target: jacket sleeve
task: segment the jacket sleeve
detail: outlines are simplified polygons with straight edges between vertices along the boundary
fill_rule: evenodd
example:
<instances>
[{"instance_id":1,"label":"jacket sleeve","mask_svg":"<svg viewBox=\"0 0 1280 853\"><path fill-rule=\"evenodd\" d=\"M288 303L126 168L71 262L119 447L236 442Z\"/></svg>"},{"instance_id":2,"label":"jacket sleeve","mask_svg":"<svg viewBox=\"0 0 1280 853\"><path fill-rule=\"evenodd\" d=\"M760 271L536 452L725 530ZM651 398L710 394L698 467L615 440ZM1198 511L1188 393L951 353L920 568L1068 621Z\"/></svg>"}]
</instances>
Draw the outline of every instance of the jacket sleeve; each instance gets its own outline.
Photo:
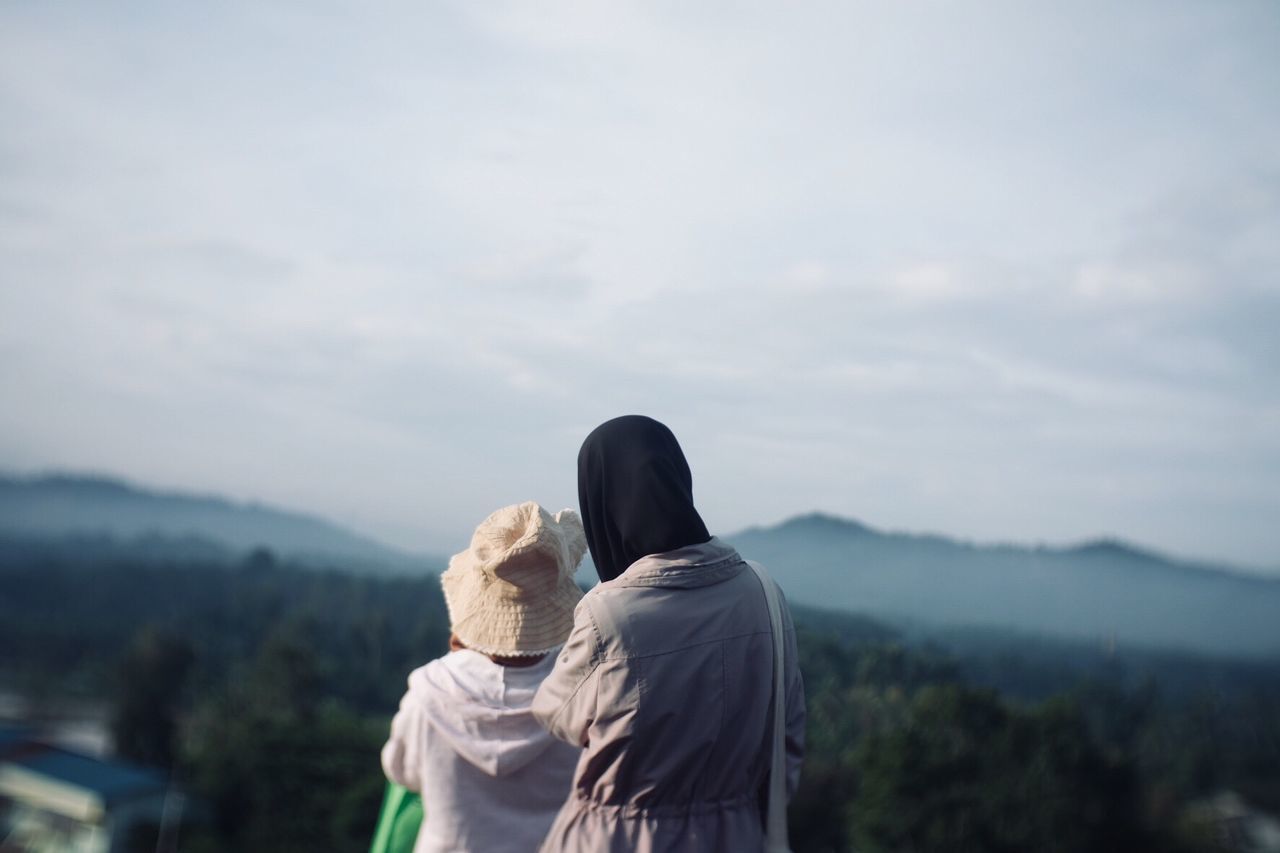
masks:
<instances>
[{"instance_id":1,"label":"jacket sleeve","mask_svg":"<svg viewBox=\"0 0 1280 853\"><path fill-rule=\"evenodd\" d=\"M532 702L532 712L541 725L557 738L577 747L586 747L590 729L596 718L596 711L600 653L598 631L586 597L580 601L575 610L574 626L551 671L541 684Z\"/></svg>"},{"instance_id":2,"label":"jacket sleeve","mask_svg":"<svg viewBox=\"0 0 1280 853\"><path fill-rule=\"evenodd\" d=\"M419 704L413 700L411 692L407 692L401 702L400 709L393 718L390 735L381 752L381 761L386 777L391 781L415 792L422 792L422 769L427 727L424 718L424 712Z\"/></svg>"},{"instance_id":3,"label":"jacket sleeve","mask_svg":"<svg viewBox=\"0 0 1280 853\"><path fill-rule=\"evenodd\" d=\"M799 784L804 753L806 710L803 682L799 664L797 639L789 607L779 589L782 614L785 630L786 698L785 746L787 769L787 793L788 799L794 796Z\"/></svg>"}]
</instances>

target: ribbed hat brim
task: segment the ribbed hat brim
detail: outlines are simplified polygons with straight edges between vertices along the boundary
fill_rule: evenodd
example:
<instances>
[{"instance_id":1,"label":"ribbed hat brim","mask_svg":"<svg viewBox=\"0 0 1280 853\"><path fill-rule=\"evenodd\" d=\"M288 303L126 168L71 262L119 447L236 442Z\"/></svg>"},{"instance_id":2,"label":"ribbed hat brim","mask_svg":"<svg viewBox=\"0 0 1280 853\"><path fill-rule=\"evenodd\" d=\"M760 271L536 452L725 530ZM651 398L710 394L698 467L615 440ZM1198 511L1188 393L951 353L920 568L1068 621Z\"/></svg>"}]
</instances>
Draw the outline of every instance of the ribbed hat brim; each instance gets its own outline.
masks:
<instances>
[{"instance_id":1,"label":"ribbed hat brim","mask_svg":"<svg viewBox=\"0 0 1280 853\"><path fill-rule=\"evenodd\" d=\"M469 613L453 620L452 630L466 647L485 653L511 655L543 653L563 645L573 627L573 612L583 592L571 582L568 586L527 605L513 607L503 600L491 600L482 593Z\"/></svg>"}]
</instances>

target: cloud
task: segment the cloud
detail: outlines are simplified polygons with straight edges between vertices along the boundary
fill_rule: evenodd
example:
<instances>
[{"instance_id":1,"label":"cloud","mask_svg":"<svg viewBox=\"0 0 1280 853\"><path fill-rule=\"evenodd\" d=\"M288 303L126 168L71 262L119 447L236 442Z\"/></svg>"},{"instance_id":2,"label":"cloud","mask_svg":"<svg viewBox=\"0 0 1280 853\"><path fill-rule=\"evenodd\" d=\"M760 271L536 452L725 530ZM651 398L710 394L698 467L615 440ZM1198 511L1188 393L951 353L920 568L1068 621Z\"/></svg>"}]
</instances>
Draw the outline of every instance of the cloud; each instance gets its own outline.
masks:
<instances>
[{"instance_id":1,"label":"cloud","mask_svg":"<svg viewBox=\"0 0 1280 853\"><path fill-rule=\"evenodd\" d=\"M599 420L629 410L666 418L689 447L708 514L723 531L817 507L893 526L995 538L1073 539L1108 530L1172 549L1277 564L1280 544L1261 510L1278 509L1280 354L1274 330L1280 317L1280 123L1271 107L1280 72L1273 48L1280 23L1266 6L1183 3L1055 8L816 4L802 8L559 4L443 4L386 11L341 4L313 7L10 6L0 34L0 465L83 466L321 510L405 543L445 549L497 503L530 498L571 505L576 442Z\"/></svg>"}]
</instances>

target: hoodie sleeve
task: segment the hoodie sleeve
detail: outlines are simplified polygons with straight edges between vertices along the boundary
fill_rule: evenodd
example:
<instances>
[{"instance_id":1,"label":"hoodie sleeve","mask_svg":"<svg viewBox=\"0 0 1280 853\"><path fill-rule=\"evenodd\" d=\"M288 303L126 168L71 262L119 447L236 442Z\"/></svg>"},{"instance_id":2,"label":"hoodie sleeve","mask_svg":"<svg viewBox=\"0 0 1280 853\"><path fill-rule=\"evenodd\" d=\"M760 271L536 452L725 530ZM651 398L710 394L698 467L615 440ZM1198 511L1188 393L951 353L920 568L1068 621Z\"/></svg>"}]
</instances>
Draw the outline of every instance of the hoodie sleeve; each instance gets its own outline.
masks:
<instances>
[{"instance_id":1,"label":"hoodie sleeve","mask_svg":"<svg viewBox=\"0 0 1280 853\"><path fill-rule=\"evenodd\" d=\"M587 746L589 730L596 718L596 703L600 645L595 621L591 613L588 596L581 600L575 610L574 626L551 671L541 684L532 702L532 712L539 723L558 739L579 747Z\"/></svg>"},{"instance_id":2,"label":"hoodie sleeve","mask_svg":"<svg viewBox=\"0 0 1280 853\"><path fill-rule=\"evenodd\" d=\"M400 709L393 718L390 735L381 752L381 761L386 777L391 781L415 792L421 792L423 759L427 729L425 711L410 689L401 700Z\"/></svg>"}]
</instances>

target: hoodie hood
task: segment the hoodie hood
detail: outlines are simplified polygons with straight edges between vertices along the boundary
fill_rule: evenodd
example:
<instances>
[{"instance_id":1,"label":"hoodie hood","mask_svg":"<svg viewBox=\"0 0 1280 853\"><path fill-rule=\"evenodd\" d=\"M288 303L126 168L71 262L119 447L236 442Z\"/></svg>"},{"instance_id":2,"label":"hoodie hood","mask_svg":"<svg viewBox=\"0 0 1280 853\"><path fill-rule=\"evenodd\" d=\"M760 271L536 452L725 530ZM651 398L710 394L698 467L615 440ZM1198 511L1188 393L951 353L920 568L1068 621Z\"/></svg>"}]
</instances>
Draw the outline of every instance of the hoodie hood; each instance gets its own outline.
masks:
<instances>
[{"instance_id":1,"label":"hoodie hood","mask_svg":"<svg viewBox=\"0 0 1280 853\"><path fill-rule=\"evenodd\" d=\"M554 665L556 656L554 652L530 667L505 667L472 650L465 649L452 652L413 671L409 676L406 700L420 706L431 725L433 733L443 737L456 752L485 773L498 778L515 772L541 755L555 740L533 717L530 706L538 687Z\"/></svg>"}]
</instances>

